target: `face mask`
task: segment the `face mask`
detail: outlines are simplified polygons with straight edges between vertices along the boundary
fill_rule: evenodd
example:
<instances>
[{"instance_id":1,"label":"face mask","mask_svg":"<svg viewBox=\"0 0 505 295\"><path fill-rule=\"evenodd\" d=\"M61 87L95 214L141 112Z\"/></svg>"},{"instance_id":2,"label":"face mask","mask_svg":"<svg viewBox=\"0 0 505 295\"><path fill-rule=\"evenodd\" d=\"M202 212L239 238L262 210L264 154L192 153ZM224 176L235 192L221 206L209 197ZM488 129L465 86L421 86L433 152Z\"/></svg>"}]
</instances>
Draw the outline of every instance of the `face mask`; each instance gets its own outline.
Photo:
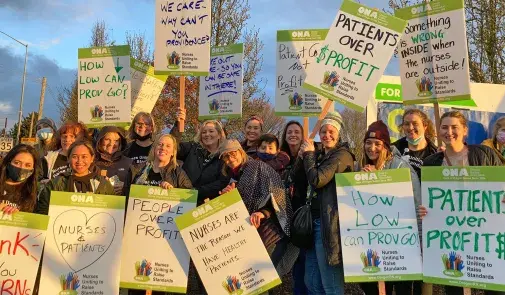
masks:
<instances>
[{"instance_id":1,"label":"face mask","mask_svg":"<svg viewBox=\"0 0 505 295\"><path fill-rule=\"evenodd\" d=\"M408 143L414 146L417 146L420 142L423 138L424 140L424 136L420 136L419 138L415 139L411 139L407 137L406 140L407 138Z\"/></svg>"},{"instance_id":2,"label":"face mask","mask_svg":"<svg viewBox=\"0 0 505 295\"><path fill-rule=\"evenodd\" d=\"M135 137L135 139L140 141L144 141L151 138L151 134L148 134L144 136L141 136L136 133L135 134L136 139Z\"/></svg>"},{"instance_id":3,"label":"face mask","mask_svg":"<svg viewBox=\"0 0 505 295\"><path fill-rule=\"evenodd\" d=\"M44 141L46 140L50 140L53 136L53 132L51 128L43 128L37 131L37 136L40 140Z\"/></svg>"},{"instance_id":4,"label":"face mask","mask_svg":"<svg viewBox=\"0 0 505 295\"><path fill-rule=\"evenodd\" d=\"M33 173L34 169L27 169L16 167L11 164L7 164L7 174L8 178L15 182L22 182L29 178Z\"/></svg>"},{"instance_id":5,"label":"face mask","mask_svg":"<svg viewBox=\"0 0 505 295\"><path fill-rule=\"evenodd\" d=\"M497 135L496 136L497 141L501 144L505 144L505 131L499 131Z\"/></svg>"},{"instance_id":6,"label":"face mask","mask_svg":"<svg viewBox=\"0 0 505 295\"><path fill-rule=\"evenodd\" d=\"M257 156L262 160L266 161L274 159L277 156L274 154L269 154L265 153L257 152Z\"/></svg>"}]
</instances>

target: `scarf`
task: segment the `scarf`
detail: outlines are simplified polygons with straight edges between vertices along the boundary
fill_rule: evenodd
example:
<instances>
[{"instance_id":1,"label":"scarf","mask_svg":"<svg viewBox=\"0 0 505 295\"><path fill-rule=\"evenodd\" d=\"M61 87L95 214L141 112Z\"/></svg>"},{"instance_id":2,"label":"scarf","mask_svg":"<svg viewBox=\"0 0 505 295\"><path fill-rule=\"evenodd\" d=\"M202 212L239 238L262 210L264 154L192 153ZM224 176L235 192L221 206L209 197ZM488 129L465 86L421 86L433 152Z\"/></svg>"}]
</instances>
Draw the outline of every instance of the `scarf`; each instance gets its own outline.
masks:
<instances>
[{"instance_id":1,"label":"scarf","mask_svg":"<svg viewBox=\"0 0 505 295\"><path fill-rule=\"evenodd\" d=\"M70 175L68 182L68 186L67 191L71 192L84 193L94 193L94 189L91 180L97 177L97 176L96 172L90 172L88 175L84 176L80 176Z\"/></svg>"}]
</instances>

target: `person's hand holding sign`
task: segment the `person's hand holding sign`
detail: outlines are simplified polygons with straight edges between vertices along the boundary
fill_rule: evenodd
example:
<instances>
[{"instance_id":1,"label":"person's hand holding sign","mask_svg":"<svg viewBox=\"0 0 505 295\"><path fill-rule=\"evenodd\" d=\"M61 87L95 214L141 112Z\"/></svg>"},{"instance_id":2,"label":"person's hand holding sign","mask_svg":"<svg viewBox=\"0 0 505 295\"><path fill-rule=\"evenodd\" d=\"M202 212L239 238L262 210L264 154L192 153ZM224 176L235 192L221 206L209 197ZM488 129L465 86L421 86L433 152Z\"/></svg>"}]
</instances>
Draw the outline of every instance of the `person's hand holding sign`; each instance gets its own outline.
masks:
<instances>
[{"instance_id":1,"label":"person's hand holding sign","mask_svg":"<svg viewBox=\"0 0 505 295\"><path fill-rule=\"evenodd\" d=\"M176 120L178 121L183 120L181 121L186 121L186 109L177 108L176 113Z\"/></svg>"},{"instance_id":2,"label":"person's hand holding sign","mask_svg":"<svg viewBox=\"0 0 505 295\"><path fill-rule=\"evenodd\" d=\"M160 183L160 187L162 187L164 189L171 189L174 187L171 184L165 181L164 181Z\"/></svg>"},{"instance_id":3,"label":"person's hand holding sign","mask_svg":"<svg viewBox=\"0 0 505 295\"><path fill-rule=\"evenodd\" d=\"M261 224L261 220L265 218L265 215L261 212L255 212L251 215L250 220L253 226L255 226L255 228L259 228L260 224Z\"/></svg>"},{"instance_id":4,"label":"person's hand holding sign","mask_svg":"<svg viewBox=\"0 0 505 295\"><path fill-rule=\"evenodd\" d=\"M219 192L220 195L225 194L236 188L236 186L235 182L230 183L232 184L227 185L224 189Z\"/></svg>"},{"instance_id":5,"label":"person's hand holding sign","mask_svg":"<svg viewBox=\"0 0 505 295\"><path fill-rule=\"evenodd\" d=\"M19 209L13 206L8 205L5 203L0 203L0 211L4 212L2 213L8 215L13 214L19 212Z\"/></svg>"}]
</instances>

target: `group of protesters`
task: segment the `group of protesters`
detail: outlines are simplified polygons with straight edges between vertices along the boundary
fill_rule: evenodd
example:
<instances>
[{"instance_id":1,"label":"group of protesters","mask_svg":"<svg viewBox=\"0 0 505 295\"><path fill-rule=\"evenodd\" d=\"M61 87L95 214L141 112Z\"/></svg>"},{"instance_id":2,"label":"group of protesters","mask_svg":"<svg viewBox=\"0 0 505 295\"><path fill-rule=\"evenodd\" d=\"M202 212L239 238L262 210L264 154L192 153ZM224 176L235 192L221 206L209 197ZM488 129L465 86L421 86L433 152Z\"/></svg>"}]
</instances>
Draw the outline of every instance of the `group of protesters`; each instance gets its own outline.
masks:
<instances>
[{"instance_id":1,"label":"group of protesters","mask_svg":"<svg viewBox=\"0 0 505 295\"><path fill-rule=\"evenodd\" d=\"M147 113L137 113L128 131L113 126L90 130L80 122L66 122L58 129L52 120L45 118L36 123L38 142L36 146L16 145L4 158L0 165L0 208L4 213L29 212L48 215L51 191L58 191L125 196L126 203L131 185L159 186L165 189L178 188L198 190L198 206L234 189L238 190L251 216L250 221L257 229L274 265L281 276L291 272L293 279L293 294L344 294L344 276L339 228L339 215L335 177L336 173L404 168L410 169L420 234L422 230L421 219L429 213L421 201L421 166L501 166L505 161L505 117L498 120L493 130L493 137L480 145L467 145L468 122L460 111L451 111L442 115L438 131L425 113L417 109L405 110L400 128L405 136L392 144L387 125L381 121L373 122L364 133L364 142L354 143L363 149L363 159L357 159L341 136L347 126L338 112L329 112L321 122L319 132L320 144L304 137L303 127L297 120L286 123L281 138L265 132L262 118L254 115L245 121L243 142L227 138L226 131L218 119L202 122L193 141L183 141L177 122L169 133L158 133L152 116ZM294 212L309 202L312 217L313 237L304 248L293 245L291 238L291 226ZM386 294L408 294L421 294L422 282L418 281L386 282ZM379 294L377 283L363 283L359 285L365 295ZM463 288L445 286L446 294L454 295L463 294ZM176 119L185 120L185 110L179 108ZM131 289L128 294L145 294ZM505 294L488 290L486 294ZM199 281L202 295L206 291ZM436 132L441 141L436 145Z\"/></svg>"}]
</instances>

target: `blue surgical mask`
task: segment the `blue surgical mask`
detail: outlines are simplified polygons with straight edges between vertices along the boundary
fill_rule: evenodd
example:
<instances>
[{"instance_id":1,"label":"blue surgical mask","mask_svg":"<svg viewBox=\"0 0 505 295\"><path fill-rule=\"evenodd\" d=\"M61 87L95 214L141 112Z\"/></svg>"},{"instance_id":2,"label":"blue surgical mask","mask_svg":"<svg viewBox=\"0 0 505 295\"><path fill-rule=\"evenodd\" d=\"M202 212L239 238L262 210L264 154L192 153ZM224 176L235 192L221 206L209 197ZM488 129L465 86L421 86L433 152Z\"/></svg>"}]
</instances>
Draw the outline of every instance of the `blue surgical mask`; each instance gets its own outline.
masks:
<instances>
[{"instance_id":1,"label":"blue surgical mask","mask_svg":"<svg viewBox=\"0 0 505 295\"><path fill-rule=\"evenodd\" d=\"M37 136L40 140L44 141L46 140L50 140L53 136L53 130L50 128L46 128L48 127L44 128L43 128L37 131Z\"/></svg>"},{"instance_id":2,"label":"blue surgical mask","mask_svg":"<svg viewBox=\"0 0 505 295\"><path fill-rule=\"evenodd\" d=\"M277 156L274 154L269 154L265 153L257 152L257 155L261 160L266 161L274 159Z\"/></svg>"},{"instance_id":3,"label":"blue surgical mask","mask_svg":"<svg viewBox=\"0 0 505 295\"><path fill-rule=\"evenodd\" d=\"M424 139L424 136L420 136L419 138L415 139L406 138L408 143L411 145L416 146Z\"/></svg>"}]
</instances>

